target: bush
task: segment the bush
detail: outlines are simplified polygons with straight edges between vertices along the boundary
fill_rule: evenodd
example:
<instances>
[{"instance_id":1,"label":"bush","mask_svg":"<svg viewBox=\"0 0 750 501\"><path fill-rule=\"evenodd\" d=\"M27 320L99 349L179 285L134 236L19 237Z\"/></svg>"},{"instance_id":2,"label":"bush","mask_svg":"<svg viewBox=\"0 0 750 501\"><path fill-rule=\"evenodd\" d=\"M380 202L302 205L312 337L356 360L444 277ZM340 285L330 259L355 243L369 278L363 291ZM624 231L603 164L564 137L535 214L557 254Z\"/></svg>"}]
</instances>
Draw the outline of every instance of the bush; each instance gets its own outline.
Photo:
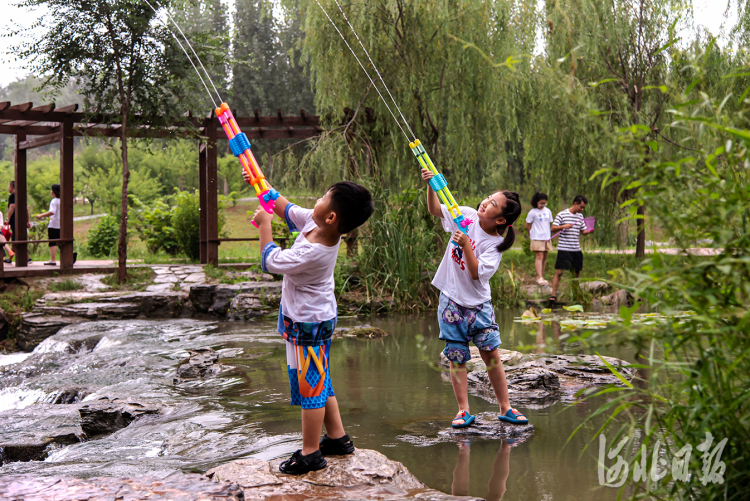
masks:
<instances>
[{"instance_id":1,"label":"bush","mask_svg":"<svg viewBox=\"0 0 750 501\"><path fill-rule=\"evenodd\" d=\"M88 236L87 247L89 254L95 257L109 257L116 251L118 241L120 221L115 216L109 215L105 215L99 222L97 226L89 230Z\"/></svg>"},{"instance_id":2,"label":"bush","mask_svg":"<svg viewBox=\"0 0 750 501\"><path fill-rule=\"evenodd\" d=\"M193 260L200 258L200 240L199 225L200 221L199 204L199 195L195 192L191 193L187 191L183 191L176 194L176 207L172 210L171 220L177 242L180 250L188 257Z\"/></svg>"},{"instance_id":3,"label":"bush","mask_svg":"<svg viewBox=\"0 0 750 501\"><path fill-rule=\"evenodd\" d=\"M134 219L136 228L141 238L146 244L150 252L155 254L162 250L170 255L176 255L180 250L175 229L172 225L173 212L171 207L161 200L155 200L151 206L147 206L134 197L133 201L138 211L138 215Z\"/></svg>"}]
</instances>

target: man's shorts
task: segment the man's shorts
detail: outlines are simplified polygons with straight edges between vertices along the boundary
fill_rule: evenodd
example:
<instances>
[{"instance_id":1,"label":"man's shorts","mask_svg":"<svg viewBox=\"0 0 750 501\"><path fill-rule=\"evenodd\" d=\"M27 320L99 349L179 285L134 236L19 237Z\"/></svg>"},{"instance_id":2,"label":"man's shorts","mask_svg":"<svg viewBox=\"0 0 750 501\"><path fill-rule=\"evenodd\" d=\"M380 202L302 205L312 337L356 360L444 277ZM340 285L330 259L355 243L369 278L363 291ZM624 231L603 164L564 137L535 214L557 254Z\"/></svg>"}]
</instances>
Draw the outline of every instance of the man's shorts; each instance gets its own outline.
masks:
<instances>
[{"instance_id":1,"label":"man's shorts","mask_svg":"<svg viewBox=\"0 0 750 501\"><path fill-rule=\"evenodd\" d=\"M51 240L56 240L60 238L60 229L58 228L48 228L48 238ZM57 242L49 242L49 247L53 247L57 246Z\"/></svg>"},{"instance_id":2,"label":"man's shorts","mask_svg":"<svg viewBox=\"0 0 750 501\"><path fill-rule=\"evenodd\" d=\"M552 244L551 240L531 240L530 250L536 252L540 252L544 251L548 252L552 251Z\"/></svg>"},{"instance_id":3,"label":"man's shorts","mask_svg":"<svg viewBox=\"0 0 750 501\"><path fill-rule=\"evenodd\" d=\"M298 346L286 341L286 350L289 380L291 392L291 405L298 405L305 409L314 409L326 407L327 398L335 395L331 383L329 357L331 343L330 339L325 345L316 347Z\"/></svg>"},{"instance_id":4,"label":"man's shorts","mask_svg":"<svg viewBox=\"0 0 750 501\"><path fill-rule=\"evenodd\" d=\"M497 349L501 343L498 326L495 322L494 309L490 300L473 308L463 307L441 293L439 299L438 317L440 332L439 338L447 342L443 353L452 363L461 364L470 360L469 341L473 342L480 350L489 351Z\"/></svg>"},{"instance_id":5,"label":"man's shorts","mask_svg":"<svg viewBox=\"0 0 750 501\"><path fill-rule=\"evenodd\" d=\"M555 269L560 270L567 270L576 272L580 272L582 270L583 260L583 255L582 251L572 251L558 250L558 252L555 264Z\"/></svg>"}]
</instances>

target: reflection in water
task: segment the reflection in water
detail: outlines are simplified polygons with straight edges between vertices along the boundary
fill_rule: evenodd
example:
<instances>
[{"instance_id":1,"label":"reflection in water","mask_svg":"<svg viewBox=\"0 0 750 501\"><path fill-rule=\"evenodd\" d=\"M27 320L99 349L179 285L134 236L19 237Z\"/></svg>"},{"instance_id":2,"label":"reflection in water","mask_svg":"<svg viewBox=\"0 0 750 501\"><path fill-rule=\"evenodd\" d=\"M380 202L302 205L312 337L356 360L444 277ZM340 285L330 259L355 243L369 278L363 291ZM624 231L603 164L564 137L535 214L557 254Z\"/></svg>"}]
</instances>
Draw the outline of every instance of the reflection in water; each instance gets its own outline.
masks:
<instances>
[{"instance_id":1,"label":"reflection in water","mask_svg":"<svg viewBox=\"0 0 750 501\"><path fill-rule=\"evenodd\" d=\"M498 501L502 499L506 491L506 484L510 471L510 453L511 445L505 440L501 440L491 470L491 475L487 488L486 501ZM470 442L461 440L458 444L459 451L457 456L456 465L453 472L453 480L451 493L456 496L468 496L470 491L469 489L470 481ZM484 466L484 463L480 463L479 467Z\"/></svg>"}]
</instances>

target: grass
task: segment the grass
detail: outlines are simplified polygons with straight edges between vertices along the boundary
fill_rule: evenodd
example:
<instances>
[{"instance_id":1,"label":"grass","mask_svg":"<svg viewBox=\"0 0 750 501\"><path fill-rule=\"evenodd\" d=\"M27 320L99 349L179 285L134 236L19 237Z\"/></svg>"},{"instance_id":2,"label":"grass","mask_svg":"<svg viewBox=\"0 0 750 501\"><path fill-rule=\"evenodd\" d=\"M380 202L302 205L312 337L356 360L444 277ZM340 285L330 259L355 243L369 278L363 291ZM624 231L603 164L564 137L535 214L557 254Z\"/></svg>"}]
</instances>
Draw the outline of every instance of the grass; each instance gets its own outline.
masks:
<instances>
[{"instance_id":1,"label":"grass","mask_svg":"<svg viewBox=\"0 0 750 501\"><path fill-rule=\"evenodd\" d=\"M150 267L138 267L136 268L128 268L127 273L127 281L122 284L118 284L117 273L114 273L105 277L100 281L105 284L111 286L114 291L144 291L148 285L151 285L156 275Z\"/></svg>"},{"instance_id":2,"label":"grass","mask_svg":"<svg viewBox=\"0 0 750 501\"><path fill-rule=\"evenodd\" d=\"M27 288L22 293L20 286L16 288L0 294L0 309L4 312L9 324L9 339L4 342L0 342L0 346L4 347L10 351L15 351L15 333L21 323L22 317L22 313L31 311L35 303L44 294L44 290L33 288Z\"/></svg>"},{"instance_id":3,"label":"grass","mask_svg":"<svg viewBox=\"0 0 750 501\"><path fill-rule=\"evenodd\" d=\"M62 281L58 281L50 283L47 287L47 291L54 292L73 291L82 289L85 287L80 282L67 278Z\"/></svg>"}]
</instances>

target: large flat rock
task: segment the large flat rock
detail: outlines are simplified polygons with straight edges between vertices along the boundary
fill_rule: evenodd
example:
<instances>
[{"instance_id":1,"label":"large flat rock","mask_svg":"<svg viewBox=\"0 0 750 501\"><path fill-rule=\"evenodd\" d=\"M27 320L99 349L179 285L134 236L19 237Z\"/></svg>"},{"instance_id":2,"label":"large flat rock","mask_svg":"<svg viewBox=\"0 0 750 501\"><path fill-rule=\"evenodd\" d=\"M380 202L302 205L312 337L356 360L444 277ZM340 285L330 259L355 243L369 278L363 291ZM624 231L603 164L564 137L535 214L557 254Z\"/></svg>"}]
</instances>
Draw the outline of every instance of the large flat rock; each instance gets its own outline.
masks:
<instances>
[{"instance_id":1,"label":"large flat rock","mask_svg":"<svg viewBox=\"0 0 750 501\"><path fill-rule=\"evenodd\" d=\"M40 343L45 339L53 335L66 326L81 322L87 320L81 317L54 315L49 315L31 312L23 314L21 323L16 334L16 341L19 348L25 351L31 351Z\"/></svg>"},{"instance_id":2,"label":"large flat rock","mask_svg":"<svg viewBox=\"0 0 750 501\"><path fill-rule=\"evenodd\" d=\"M269 462L253 459L238 460L209 470L206 475L219 482L228 482L239 485L242 489L246 500L269 500L284 499L307 500L342 499L350 500L359 499L379 499L383 500L414 499L441 501L476 499L472 498L452 496L426 487L399 462L393 461L377 451L358 448L353 455L327 457L328 466L322 470L298 476L285 475L279 472L278 467L282 459L273 460Z\"/></svg>"},{"instance_id":3,"label":"large flat rock","mask_svg":"<svg viewBox=\"0 0 750 501\"><path fill-rule=\"evenodd\" d=\"M230 319L242 319L266 314L271 310L277 308L280 300L282 282L253 282L233 284L222 284L216 285L200 284L190 287L189 298L193 307L197 312L208 313L223 317L229 313ZM243 295L237 301L233 301L238 295Z\"/></svg>"},{"instance_id":4,"label":"large flat rock","mask_svg":"<svg viewBox=\"0 0 750 501\"><path fill-rule=\"evenodd\" d=\"M4 476L0 478L0 499L11 501L113 501L117 500L128 501L142 500L173 501L242 501L243 497L241 488L233 484L212 482L207 478L197 474L181 474L162 479L152 477L128 478L97 477L85 479L62 477Z\"/></svg>"},{"instance_id":5,"label":"large flat rock","mask_svg":"<svg viewBox=\"0 0 750 501\"><path fill-rule=\"evenodd\" d=\"M429 446L437 443L452 442L462 442L468 440L505 440L514 447L530 439L533 435L535 428L533 424L513 424L497 420L498 413L487 412L476 414L475 422L469 427L456 429L451 427L451 420L421 421L408 424L404 429L409 434L397 436L399 440L419 446Z\"/></svg>"},{"instance_id":6,"label":"large flat rock","mask_svg":"<svg viewBox=\"0 0 750 501\"><path fill-rule=\"evenodd\" d=\"M584 388L611 384L620 386L623 384L597 355L563 355L525 354L515 351L500 349L499 353L506 375L511 405L532 408L542 408L550 406L561 399L570 400L576 392ZM469 391L473 394L493 403L497 402L487 374L486 367L477 348L472 345L471 350L472 358L467 364ZM632 380L636 373L628 362L611 357L602 357L627 379ZM447 368L451 365L441 352L440 357L440 365ZM447 371L443 378L449 378Z\"/></svg>"}]
</instances>

